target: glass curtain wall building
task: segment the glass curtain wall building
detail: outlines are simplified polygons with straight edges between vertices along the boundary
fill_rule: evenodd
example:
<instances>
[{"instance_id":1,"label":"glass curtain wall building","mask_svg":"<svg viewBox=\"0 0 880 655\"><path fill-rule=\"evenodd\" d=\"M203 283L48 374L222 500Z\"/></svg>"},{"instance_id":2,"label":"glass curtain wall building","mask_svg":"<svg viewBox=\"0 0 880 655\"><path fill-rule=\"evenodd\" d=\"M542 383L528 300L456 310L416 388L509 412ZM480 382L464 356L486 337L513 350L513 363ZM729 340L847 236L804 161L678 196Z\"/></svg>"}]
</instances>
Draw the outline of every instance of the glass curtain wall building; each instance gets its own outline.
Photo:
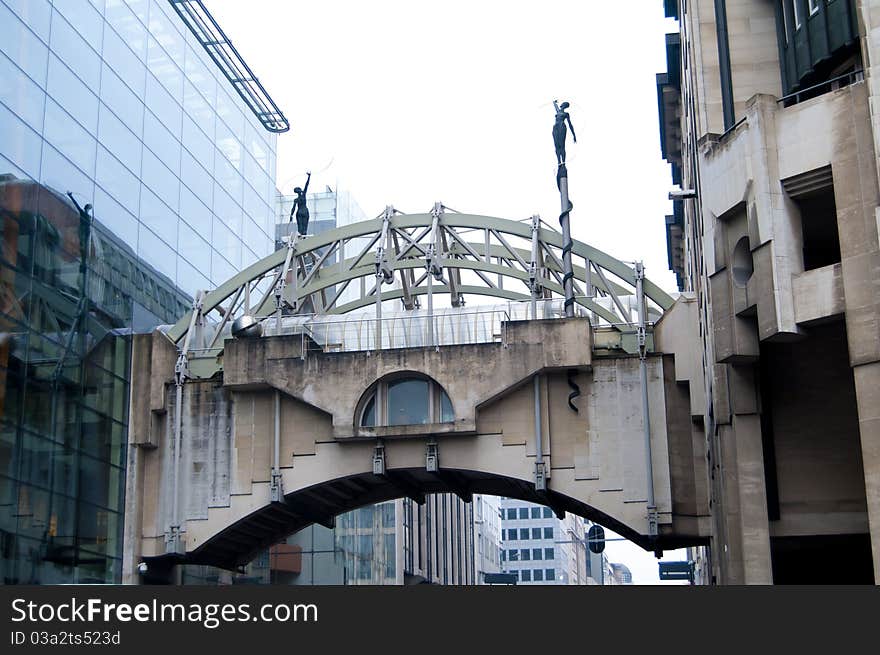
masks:
<instances>
[{"instance_id":1,"label":"glass curtain wall building","mask_svg":"<svg viewBox=\"0 0 880 655\"><path fill-rule=\"evenodd\" d=\"M118 582L129 386L129 334L176 320L188 307L195 290L212 288L274 249L276 136L265 131L165 0L0 0L0 431L0 579L6 583Z\"/></svg>"}]
</instances>

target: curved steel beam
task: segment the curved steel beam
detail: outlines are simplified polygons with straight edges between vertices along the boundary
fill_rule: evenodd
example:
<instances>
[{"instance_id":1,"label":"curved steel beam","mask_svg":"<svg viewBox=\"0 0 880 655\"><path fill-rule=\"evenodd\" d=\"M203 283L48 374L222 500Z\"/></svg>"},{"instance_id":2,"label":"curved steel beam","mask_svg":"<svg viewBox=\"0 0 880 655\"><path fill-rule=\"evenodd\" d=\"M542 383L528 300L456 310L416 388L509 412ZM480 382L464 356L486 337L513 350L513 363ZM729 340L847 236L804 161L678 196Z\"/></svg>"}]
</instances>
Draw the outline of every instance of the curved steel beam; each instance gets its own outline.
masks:
<instances>
[{"instance_id":1,"label":"curved steel beam","mask_svg":"<svg viewBox=\"0 0 880 655\"><path fill-rule=\"evenodd\" d=\"M223 308L222 304L234 296L243 287L264 278L284 265L287 248L282 248L248 267L205 296L202 312L208 314L215 310L225 313L233 308ZM383 220L379 218L348 225L298 241L294 250L295 261L306 255L342 242L362 237L374 238L382 230ZM531 227L524 223L506 219L449 212L443 214L440 224L446 228L480 231L489 230L526 240L531 240ZM313 275L309 285L295 292L298 300L332 286L371 274L373 269L372 253L366 248L359 256L328 268L348 268L348 272L335 276ZM635 272L624 263L585 243L574 240L573 253L612 274L625 283L635 287ZM478 266L476 260L456 259L447 260L448 266L501 275L527 281L528 272L484 261ZM390 220L390 228L397 230L430 228L433 216L427 214L396 214ZM664 311L672 305L673 299L653 283L645 279L645 294ZM464 293L509 299L521 299L524 294L471 286L460 289ZM399 258L390 264L396 269L417 268L425 266L424 258L403 258L406 253L419 250L411 246L405 247ZM167 331L167 337L176 343L183 337L190 323L190 311ZM540 241L561 250L563 235L546 228L539 228ZM620 318L597 304L588 301L580 303L613 324ZM371 299L364 303L358 301L337 307L334 313L345 313L375 301ZM490 245L489 256L516 259L507 253L507 247ZM484 244L467 244L477 253L487 256ZM628 294L632 292L611 282L614 292ZM593 285L605 291L609 290L600 279L594 279ZM393 292L383 292L383 300L401 297ZM548 281L547 287L560 293L561 286ZM578 268L579 279L584 281L585 268ZM410 294L423 295L419 288L412 288ZM520 248L510 248L518 256ZM464 247L460 254L467 254Z\"/></svg>"}]
</instances>

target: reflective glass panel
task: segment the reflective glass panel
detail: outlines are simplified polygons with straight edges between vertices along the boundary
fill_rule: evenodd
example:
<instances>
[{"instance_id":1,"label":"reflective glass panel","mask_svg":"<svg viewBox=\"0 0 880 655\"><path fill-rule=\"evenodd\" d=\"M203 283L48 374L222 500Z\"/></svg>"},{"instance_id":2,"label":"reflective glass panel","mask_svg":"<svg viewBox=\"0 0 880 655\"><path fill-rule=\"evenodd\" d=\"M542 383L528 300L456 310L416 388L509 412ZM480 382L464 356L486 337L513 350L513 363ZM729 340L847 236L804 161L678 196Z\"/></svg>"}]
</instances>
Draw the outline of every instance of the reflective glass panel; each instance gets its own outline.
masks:
<instances>
[{"instance_id":1,"label":"reflective glass panel","mask_svg":"<svg viewBox=\"0 0 880 655\"><path fill-rule=\"evenodd\" d=\"M387 406L388 425L401 425L426 424L430 422L429 417L429 381L418 379L403 379L388 383Z\"/></svg>"}]
</instances>

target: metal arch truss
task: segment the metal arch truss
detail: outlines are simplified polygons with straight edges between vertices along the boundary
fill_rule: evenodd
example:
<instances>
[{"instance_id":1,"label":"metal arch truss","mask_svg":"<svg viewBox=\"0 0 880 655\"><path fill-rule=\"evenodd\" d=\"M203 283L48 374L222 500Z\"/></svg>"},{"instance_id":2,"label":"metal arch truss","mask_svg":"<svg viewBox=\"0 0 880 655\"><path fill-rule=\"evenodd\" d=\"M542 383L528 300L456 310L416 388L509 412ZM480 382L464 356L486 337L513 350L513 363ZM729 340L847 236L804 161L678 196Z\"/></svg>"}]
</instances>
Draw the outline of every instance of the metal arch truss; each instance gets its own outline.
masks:
<instances>
[{"instance_id":1,"label":"metal arch truss","mask_svg":"<svg viewBox=\"0 0 880 655\"><path fill-rule=\"evenodd\" d=\"M533 311L537 301L563 297L562 235L535 216L521 221L458 213L437 202L428 214L404 214L388 206L379 217L312 236L290 236L285 247L255 263L204 296L195 321L190 311L165 333L176 344L207 355L219 353L233 320L246 314L261 320L280 316L351 313L374 305L379 319L383 302L399 300L404 310L420 309L422 298L426 296L429 310L437 295L447 297L451 307L462 307L468 295L531 303ZM634 333L638 327L637 283L641 282L649 320L654 320L674 303L672 298L649 280L637 280L636 269L578 240L573 241L575 302L595 325ZM199 333L185 338L193 325Z\"/></svg>"}]
</instances>

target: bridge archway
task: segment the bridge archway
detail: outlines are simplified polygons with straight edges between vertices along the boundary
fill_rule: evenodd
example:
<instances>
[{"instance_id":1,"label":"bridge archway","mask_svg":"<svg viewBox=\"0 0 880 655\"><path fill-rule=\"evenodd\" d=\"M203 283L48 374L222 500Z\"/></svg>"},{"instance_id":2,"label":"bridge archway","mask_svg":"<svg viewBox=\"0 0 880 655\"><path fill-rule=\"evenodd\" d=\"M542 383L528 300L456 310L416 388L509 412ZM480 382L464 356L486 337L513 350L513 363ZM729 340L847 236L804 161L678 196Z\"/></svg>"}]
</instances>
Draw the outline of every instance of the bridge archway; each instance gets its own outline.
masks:
<instances>
[{"instance_id":1,"label":"bridge archway","mask_svg":"<svg viewBox=\"0 0 880 655\"><path fill-rule=\"evenodd\" d=\"M391 469L382 477L367 471L324 482L287 495L284 503L269 503L220 530L186 556L186 563L203 564L229 569L236 569L250 562L260 553L309 525L317 524L332 528L335 524L333 517L365 506L408 497L420 505L428 494L453 493L469 503L474 494L496 495L549 506L558 515L568 511L604 526L646 548L650 548L652 544L630 528L604 512L558 492L536 493L532 481L473 470L443 468L441 475L426 473L424 468Z\"/></svg>"}]
</instances>

